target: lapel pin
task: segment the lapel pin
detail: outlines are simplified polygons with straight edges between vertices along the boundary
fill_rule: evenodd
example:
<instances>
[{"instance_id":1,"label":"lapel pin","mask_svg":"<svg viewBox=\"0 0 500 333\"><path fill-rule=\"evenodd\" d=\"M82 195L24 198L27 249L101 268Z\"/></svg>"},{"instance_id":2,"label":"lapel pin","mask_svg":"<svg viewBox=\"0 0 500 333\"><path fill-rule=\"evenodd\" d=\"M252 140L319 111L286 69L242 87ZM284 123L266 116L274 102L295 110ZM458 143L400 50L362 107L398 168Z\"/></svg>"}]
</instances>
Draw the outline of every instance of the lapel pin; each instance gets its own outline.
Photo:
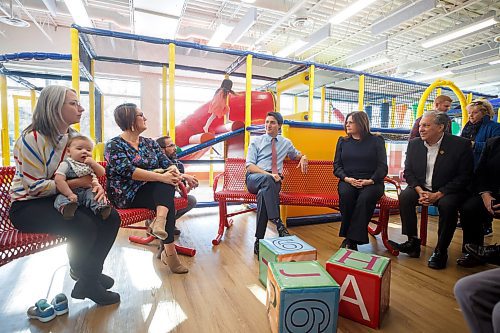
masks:
<instances>
[{"instance_id":1,"label":"lapel pin","mask_svg":"<svg viewBox=\"0 0 500 333\"><path fill-rule=\"evenodd\" d=\"M445 153L443 152L445 151L441 150L438 152L442 155Z\"/></svg>"}]
</instances>

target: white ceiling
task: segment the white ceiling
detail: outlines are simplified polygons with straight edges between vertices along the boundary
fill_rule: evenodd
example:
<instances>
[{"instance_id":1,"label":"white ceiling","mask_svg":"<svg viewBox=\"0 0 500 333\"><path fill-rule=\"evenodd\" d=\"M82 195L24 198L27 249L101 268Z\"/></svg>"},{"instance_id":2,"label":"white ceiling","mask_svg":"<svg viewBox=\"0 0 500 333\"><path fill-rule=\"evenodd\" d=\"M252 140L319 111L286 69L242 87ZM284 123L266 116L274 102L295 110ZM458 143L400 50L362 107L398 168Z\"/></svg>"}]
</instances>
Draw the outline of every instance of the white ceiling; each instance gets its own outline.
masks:
<instances>
[{"instance_id":1,"label":"white ceiling","mask_svg":"<svg viewBox=\"0 0 500 333\"><path fill-rule=\"evenodd\" d=\"M490 85L473 89L490 94L498 94L500 87L500 64L488 65L491 60L500 59L499 44L493 40L500 35L500 25L494 26L458 40L427 49L420 44L435 34L440 34L463 24L467 24L492 11L500 15L500 0L436 0L437 6L378 35L371 33L372 25L402 6L417 2L416 0L378 0L339 25L332 25L329 38L300 54L295 58L342 67L351 68L362 63L385 56L388 60L381 65L365 70L368 72L411 79L417 79L429 74L453 71L446 78L465 88L485 83ZM257 0L251 4L238 0L83 0L94 27L110 30L168 37L202 44L206 44L220 23L236 25L252 6L257 8L257 21L236 44L222 44L223 47L245 50L249 49L274 54L300 38L305 38L325 25L329 19L355 1L346 0ZM30 16L49 37L54 35L54 27L60 29L69 26L74 22L63 0L13 0L14 15L31 22L32 27L26 29L37 29ZM38 51L27 48L26 40L21 39L23 29L9 27L0 23L0 54L18 47L17 51ZM387 50L367 55L355 63L346 58L360 47L374 43L381 38L387 38ZM200 64L200 52L185 52L183 62ZM219 67L222 60L205 56L203 65ZM0 0L1 7L5 14L10 14L10 0ZM57 40L52 42L68 44L69 40ZM138 50L137 54L142 55L150 51ZM107 46L108 53L115 50ZM268 66L264 61L257 65ZM49 11L51 5L55 10Z\"/></svg>"}]
</instances>

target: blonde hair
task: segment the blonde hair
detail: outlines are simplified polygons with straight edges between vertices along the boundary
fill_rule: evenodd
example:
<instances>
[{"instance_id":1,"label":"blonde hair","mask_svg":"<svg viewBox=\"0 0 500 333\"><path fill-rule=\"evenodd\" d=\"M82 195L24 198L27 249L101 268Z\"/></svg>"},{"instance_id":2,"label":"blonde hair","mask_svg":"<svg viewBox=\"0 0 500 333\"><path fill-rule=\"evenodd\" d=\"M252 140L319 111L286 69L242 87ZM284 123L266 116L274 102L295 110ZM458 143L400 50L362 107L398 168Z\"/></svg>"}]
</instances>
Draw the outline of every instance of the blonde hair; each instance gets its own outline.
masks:
<instances>
[{"instance_id":1,"label":"blonde hair","mask_svg":"<svg viewBox=\"0 0 500 333\"><path fill-rule=\"evenodd\" d=\"M73 89L57 85L52 85L44 88L41 92L36 105L32 118L32 122L23 132L24 135L32 131L36 131L44 135L53 146L57 146L60 134L59 131L59 125L64 122L61 111L68 91L76 92ZM75 132L73 129L69 128L70 135Z\"/></svg>"},{"instance_id":2,"label":"blonde hair","mask_svg":"<svg viewBox=\"0 0 500 333\"><path fill-rule=\"evenodd\" d=\"M493 118L495 114L493 107L491 103L485 99L479 98L481 99L477 99L473 100L466 108L469 112L470 108L476 108L484 114L482 115L487 115L491 118Z\"/></svg>"}]
</instances>

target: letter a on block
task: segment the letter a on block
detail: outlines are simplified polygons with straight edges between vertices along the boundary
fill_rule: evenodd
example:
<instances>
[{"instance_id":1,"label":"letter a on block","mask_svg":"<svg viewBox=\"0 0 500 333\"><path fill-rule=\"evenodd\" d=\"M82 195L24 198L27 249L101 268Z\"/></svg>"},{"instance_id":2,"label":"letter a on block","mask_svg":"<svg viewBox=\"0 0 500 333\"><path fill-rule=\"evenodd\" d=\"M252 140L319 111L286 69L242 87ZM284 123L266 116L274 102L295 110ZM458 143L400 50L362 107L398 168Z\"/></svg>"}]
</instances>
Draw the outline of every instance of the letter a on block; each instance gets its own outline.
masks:
<instances>
[{"instance_id":1,"label":"letter a on block","mask_svg":"<svg viewBox=\"0 0 500 333\"><path fill-rule=\"evenodd\" d=\"M341 287L340 294L340 299L349 302L358 306L362 315L363 319L370 322L370 318L368 313L362 296L355 277L349 274L348 274ZM349 286L351 283L355 294L355 299L344 295L346 291Z\"/></svg>"}]
</instances>

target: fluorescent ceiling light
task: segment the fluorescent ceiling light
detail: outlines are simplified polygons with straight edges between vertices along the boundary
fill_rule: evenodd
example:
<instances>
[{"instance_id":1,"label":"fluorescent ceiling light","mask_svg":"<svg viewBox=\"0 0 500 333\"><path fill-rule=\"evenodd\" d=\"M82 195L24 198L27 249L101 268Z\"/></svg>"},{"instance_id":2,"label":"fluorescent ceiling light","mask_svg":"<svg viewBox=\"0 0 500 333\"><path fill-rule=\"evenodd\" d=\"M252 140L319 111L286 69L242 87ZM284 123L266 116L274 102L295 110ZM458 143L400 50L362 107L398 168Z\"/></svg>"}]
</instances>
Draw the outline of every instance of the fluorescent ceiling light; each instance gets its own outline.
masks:
<instances>
[{"instance_id":1,"label":"fluorescent ceiling light","mask_svg":"<svg viewBox=\"0 0 500 333\"><path fill-rule=\"evenodd\" d=\"M382 57L382 58L375 59L371 61L366 62L353 67L352 68L353 70L360 71L373 67L380 65L389 61L390 60L386 57Z\"/></svg>"},{"instance_id":2,"label":"fluorescent ceiling light","mask_svg":"<svg viewBox=\"0 0 500 333\"><path fill-rule=\"evenodd\" d=\"M255 3L256 0L241 0L241 2L245 3L249 3L250 4Z\"/></svg>"},{"instance_id":3,"label":"fluorescent ceiling light","mask_svg":"<svg viewBox=\"0 0 500 333\"><path fill-rule=\"evenodd\" d=\"M218 27L216 29L214 33L208 43L209 46L219 47L226 39L233 30L234 27L226 24L220 23Z\"/></svg>"},{"instance_id":4,"label":"fluorescent ceiling light","mask_svg":"<svg viewBox=\"0 0 500 333\"><path fill-rule=\"evenodd\" d=\"M74 22L78 25L85 27L93 27L93 25L83 4L81 0L64 0L65 3L72 17Z\"/></svg>"},{"instance_id":5,"label":"fluorescent ceiling light","mask_svg":"<svg viewBox=\"0 0 500 333\"><path fill-rule=\"evenodd\" d=\"M455 74L451 71L444 71L446 72L431 73L433 74L424 75L412 78L413 80L418 81L425 81L436 78L449 76Z\"/></svg>"},{"instance_id":6,"label":"fluorescent ceiling light","mask_svg":"<svg viewBox=\"0 0 500 333\"><path fill-rule=\"evenodd\" d=\"M294 43L290 44L275 54L275 56L280 57L286 57L301 48L305 45L307 44L307 42L301 39L297 40Z\"/></svg>"},{"instance_id":7,"label":"fluorescent ceiling light","mask_svg":"<svg viewBox=\"0 0 500 333\"><path fill-rule=\"evenodd\" d=\"M436 7L437 5L437 0L421 0L419 1L403 5L394 11L388 14L384 17L377 21L372 24L371 29L372 34L377 35L382 33L392 28L397 26L402 23L411 19Z\"/></svg>"},{"instance_id":8,"label":"fluorescent ceiling light","mask_svg":"<svg viewBox=\"0 0 500 333\"><path fill-rule=\"evenodd\" d=\"M226 41L227 43L234 44L238 42L250 28L254 25L257 20L257 10L255 7L251 7L234 28L227 38Z\"/></svg>"},{"instance_id":9,"label":"fluorescent ceiling light","mask_svg":"<svg viewBox=\"0 0 500 333\"><path fill-rule=\"evenodd\" d=\"M495 16L495 11L484 16L480 19L474 23L462 26L447 33L442 34L438 34L439 36L429 39L421 44L423 48L428 48L451 41L456 39L476 32L489 27L498 23L498 20Z\"/></svg>"},{"instance_id":10,"label":"fluorescent ceiling light","mask_svg":"<svg viewBox=\"0 0 500 333\"><path fill-rule=\"evenodd\" d=\"M332 24L328 23L327 24L313 33L311 34L304 40L308 43L296 50L295 54L298 55L313 47L331 36L331 25Z\"/></svg>"},{"instance_id":11,"label":"fluorescent ceiling light","mask_svg":"<svg viewBox=\"0 0 500 333\"><path fill-rule=\"evenodd\" d=\"M163 14L159 12L154 12L137 8L135 8L134 13L134 21L135 33L140 35L144 35L154 37L168 39L174 39L179 21L176 17L169 15Z\"/></svg>"},{"instance_id":12,"label":"fluorescent ceiling light","mask_svg":"<svg viewBox=\"0 0 500 333\"><path fill-rule=\"evenodd\" d=\"M338 13L331 17L329 21L333 24L339 24L357 13L376 1L377 0L358 0Z\"/></svg>"},{"instance_id":13,"label":"fluorescent ceiling light","mask_svg":"<svg viewBox=\"0 0 500 333\"><path fill-rule=\"evenodd\" d=\"M489 62L489 65L493 65L500 64L500 59L499 59Z\"/></svg>"},{"instance_id":14,"label":"fluorescent ceiling light","mask_svg":"<svg viewBox=\"0 0 500 333\"><path fill-rule=\"evenodd\" d=\"M467 90L481 88L485 87L494 86L500 85L500 81L494 81L496 82L483 83L471 86L465 87L462 89Z\"/></svg>"},{"instance_id":15,"label":"fluorescent ceiling light","mask_svg":"<svg viewBox=\"0 0 500 333\"><path fill-rule=\"evenodd\" d=\"M350 65L359 61L365 59L378 53L384 51L388 49L388 37L381 37L367 44L362 46L351 52L347 55L345 61L346 65Z\"/></svg>"}]
</instances>

